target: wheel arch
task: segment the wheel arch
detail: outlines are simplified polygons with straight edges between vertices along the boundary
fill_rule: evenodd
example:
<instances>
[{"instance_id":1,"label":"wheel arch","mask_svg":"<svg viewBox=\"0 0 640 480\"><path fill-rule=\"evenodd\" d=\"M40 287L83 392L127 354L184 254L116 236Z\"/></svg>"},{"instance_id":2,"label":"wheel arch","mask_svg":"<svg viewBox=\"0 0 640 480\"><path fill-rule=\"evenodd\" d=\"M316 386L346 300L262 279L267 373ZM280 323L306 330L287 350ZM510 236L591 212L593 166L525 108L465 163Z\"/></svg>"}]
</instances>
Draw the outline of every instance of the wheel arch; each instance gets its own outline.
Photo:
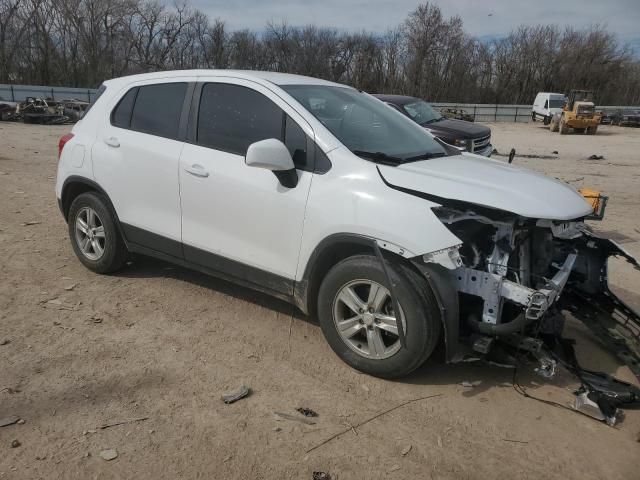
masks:
<instances>
[{"instance_id":1,"label":"wheel arch","mask_svg":"<svg viewBox=\"0 0 640 480\"><path fill-rule=\"evenodd\" d=\"M118 230L123 240L127 243L118 215L108 194L99 184L92 180L85 177L77 176L70 176L64 182L61 191L61 196L59 200L59 206L65 220L68 221L68 216L71 205L77 196L89 192L95 192L101 195L104 199L110 212L113 216Z\"/></svg>"},{"instance_id":2,"label":"wheel arch","mask_svg":"<svg viewBox=\"0 0 640 480\"><path fill-rule=\"evenodd\" d=\"M383 241L362 235L350 233L340 233L328 236L317 245L307 263L301 280L296 282L294 289L294 302L304 313L314 317L317 313L317 304L319 288L323 280L331 268L341 261L351 256L361 254L368 254L375 255L373 241L378 242L384 256L402 263L420 275L428 284L433 291L441 314L440 319L442 326L442 338L437 341L444 344L446 361L450 361L458 350L459 322L458 294L452 279L444 267L436 264L418 265L416 260L408 259L390 249Z\"/></svg>"}]
</instances>

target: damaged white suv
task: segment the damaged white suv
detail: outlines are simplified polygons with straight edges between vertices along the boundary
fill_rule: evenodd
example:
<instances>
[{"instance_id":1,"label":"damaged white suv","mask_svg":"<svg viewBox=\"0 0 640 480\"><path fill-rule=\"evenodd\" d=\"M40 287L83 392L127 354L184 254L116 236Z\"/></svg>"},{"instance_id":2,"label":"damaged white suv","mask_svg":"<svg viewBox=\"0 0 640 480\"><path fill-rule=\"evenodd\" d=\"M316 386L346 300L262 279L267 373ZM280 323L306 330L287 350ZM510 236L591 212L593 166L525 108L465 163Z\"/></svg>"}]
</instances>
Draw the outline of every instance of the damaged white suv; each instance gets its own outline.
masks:
<instances>
[{"instance_id":1,"label":"damaged white suv","mask_svg":"<svg viewBox=\"0 0 640 480\"><path fill-rule=\"evenodd\" d=\"M637 315L611 295L606 284L606 261L609 255L622 255L635 262L615 243L595 237L582 222L605 206L603 196L588 201L569 185L504 163L460 151L434 138L418 125L371 96L350 87L316 79L280 73L200 70L153 73L105 81L98 98L83 119L61 141L56 193L76 255L87 268L103 274L121 269L131 254L148 255L206 272L287 300L318 319L330 346L346 363L368 374L389 378L403 376L420 366L440 344L446 360L454 360L465 352L488 353L495 341L542 327L567 291L606 301L637 321Z\"/></svg>"}]
</instances>

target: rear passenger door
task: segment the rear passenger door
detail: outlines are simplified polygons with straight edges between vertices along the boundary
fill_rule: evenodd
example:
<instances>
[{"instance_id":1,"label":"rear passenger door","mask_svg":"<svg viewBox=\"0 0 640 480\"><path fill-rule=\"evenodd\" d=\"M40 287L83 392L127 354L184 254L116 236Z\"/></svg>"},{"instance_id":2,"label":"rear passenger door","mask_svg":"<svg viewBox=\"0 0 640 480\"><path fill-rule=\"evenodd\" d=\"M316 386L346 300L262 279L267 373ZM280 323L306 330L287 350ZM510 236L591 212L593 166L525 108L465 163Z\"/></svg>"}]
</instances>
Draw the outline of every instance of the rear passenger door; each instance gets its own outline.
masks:
<instances>
[{"instance_id":1,"label":"rear passenger door","mask_svg":"<svg viewBox=\"0 0 640 480\"><path fill-rule=\"evenodd\" d=\"M187 114L182 111L188 107L189 93L194 86L187 77L175 81L129 86L120 100L112 106L110 118L106 119L93 147L94 173L96 180L108 194L115 208L127 239L131 243L176 257L182 257L181 236L181 224L178 171L180 154L184 144L180 137L181 118Z\"/></svg>"},{"instance_id":2,"label":"rear passenger door","mask_svg":"<svg viewBox=\"0 0 640 480\"><path fill-rule=\"evenodd\" d=\"M313 173L312 130L302 117L268 89L252 82L242 80L212 81L198 87L195 91L187 143L182 153L180 163L180 182L184 252L187 260L247 282L284 294L292 293L301 239L306 202ZM284 141L292 155L299 179L297 186L291 189L282 186L272 171L245 165L245 154L250 143L273 137Z\"/></svg>"}]
</instances>

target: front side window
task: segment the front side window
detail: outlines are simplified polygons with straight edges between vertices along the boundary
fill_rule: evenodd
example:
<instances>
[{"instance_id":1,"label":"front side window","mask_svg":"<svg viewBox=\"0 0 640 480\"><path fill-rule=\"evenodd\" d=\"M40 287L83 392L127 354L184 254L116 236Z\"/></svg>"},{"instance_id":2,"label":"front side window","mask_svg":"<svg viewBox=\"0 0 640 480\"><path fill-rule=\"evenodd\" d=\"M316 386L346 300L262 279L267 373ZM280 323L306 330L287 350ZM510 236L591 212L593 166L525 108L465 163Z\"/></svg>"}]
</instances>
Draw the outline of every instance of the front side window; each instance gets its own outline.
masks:
<instances>
[{"instance_id":1,"label":"front side window","mask_svg":"<svg viewBox=\"0 0 640 480\"><path fill-rule=\"evenodd\" d=\"M338 140L355 154L374 161L392 164L448 155L446 149L440 144L421 127L406 117L399 115L382 102L370 96L350 88L335 86L311 85L286 85L281 87L300 103L323 124Z\"/></svg>"},{"instance_id":2,"label":"front side window","mask_svg":"<svg viewBox=\"0 0 640 480\"><path fill-rule=\"evenodd\" d=\"M179 123L188 83L167 83L141 86L138 90L131 118L130 128L137 131L168 138L177 138Z\"/></svg>"},{"instance_id":3,"label":"front side window","mask_svg":"<svg viewBox=\"0 0 640 480\"><path fill-rule=\"evenodd\" d=\"M265 96L251 89L236 85L210 83L204 85L201 96L198 120L197 137L197 143L211 148L241 155L245 155L248 148L252 143L269 138L281 139L283 126L282 110Z\"/></svg>"},{"instance_id":4,"label":"front side window","mask_svg":"<svg viewBox=\"0 0 640 480\"><path fill-rule=\"evenodd\" d=\"M216 83L210 83L204 85L201 93L196 140L199 145L244 156L249 146L255 142L272 138L282 141L289 149L296 168L309 170L307 150L307 136L298 124L273 102L262 94L249 88L237 85Z\"/></svg>"}]
</instances>

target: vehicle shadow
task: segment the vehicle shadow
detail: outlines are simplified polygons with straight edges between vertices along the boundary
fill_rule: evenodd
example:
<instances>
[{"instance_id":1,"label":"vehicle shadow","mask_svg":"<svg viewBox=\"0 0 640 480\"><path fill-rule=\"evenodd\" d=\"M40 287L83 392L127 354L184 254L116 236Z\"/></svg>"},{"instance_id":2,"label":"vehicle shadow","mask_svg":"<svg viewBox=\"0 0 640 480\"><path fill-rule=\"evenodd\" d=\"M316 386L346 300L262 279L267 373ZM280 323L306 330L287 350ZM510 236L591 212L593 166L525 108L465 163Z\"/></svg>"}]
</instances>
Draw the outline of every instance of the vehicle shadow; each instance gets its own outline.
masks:
<instances>
[{"instance_id":1,"label":"vehicle shadow","mask_svg":"<svg viewBox=\"0 0 640 480\"><path fill-rule=\"evenodd\" d=\"M304 314L293 305L260 292L227 281L159 260L140 256L125 269L114 275L125 278L147 278L166 277L189 283L227 295L280 313L315 326L319 326L316 318ZM492 364L484 360L447 364L442 356L436 351L431 359L408 376L394 381L400 383L419 385L457 385L468 381L475 385L471 388L464 388L462 395L466 397L474 397L496 388L513 388L514 368ZM576 354L583 367L607 373L615 376L622 364L609 353L588 328L566 314L567 322L565 337L576 339ZM544 378L535 372L538 363L534 358L522 358L517 367L516 378L518 383L528 391L533 392L541 387L553 386L566 392L581 385L575 376L559 365L556 374L552 379ZM563 395L571 401L572 395ZM318 327L318 335L322 335Z\"/></svg>"},{"instance_id":2,"label":"vehicle shadow","mask_svg":"<svg viewBox=\"0 0 640 480\"><path fill-rule=\"evenodd\" d=\"M164 261L143 256L138 256L124 269L112 275L116 277L129 278L150 278L165 277L189 283L227 295L277 312L313 324L318 324L294 306L285 301L247 287L242 286L223 279L202 273Z\"/></svg>"}]
</instances>

